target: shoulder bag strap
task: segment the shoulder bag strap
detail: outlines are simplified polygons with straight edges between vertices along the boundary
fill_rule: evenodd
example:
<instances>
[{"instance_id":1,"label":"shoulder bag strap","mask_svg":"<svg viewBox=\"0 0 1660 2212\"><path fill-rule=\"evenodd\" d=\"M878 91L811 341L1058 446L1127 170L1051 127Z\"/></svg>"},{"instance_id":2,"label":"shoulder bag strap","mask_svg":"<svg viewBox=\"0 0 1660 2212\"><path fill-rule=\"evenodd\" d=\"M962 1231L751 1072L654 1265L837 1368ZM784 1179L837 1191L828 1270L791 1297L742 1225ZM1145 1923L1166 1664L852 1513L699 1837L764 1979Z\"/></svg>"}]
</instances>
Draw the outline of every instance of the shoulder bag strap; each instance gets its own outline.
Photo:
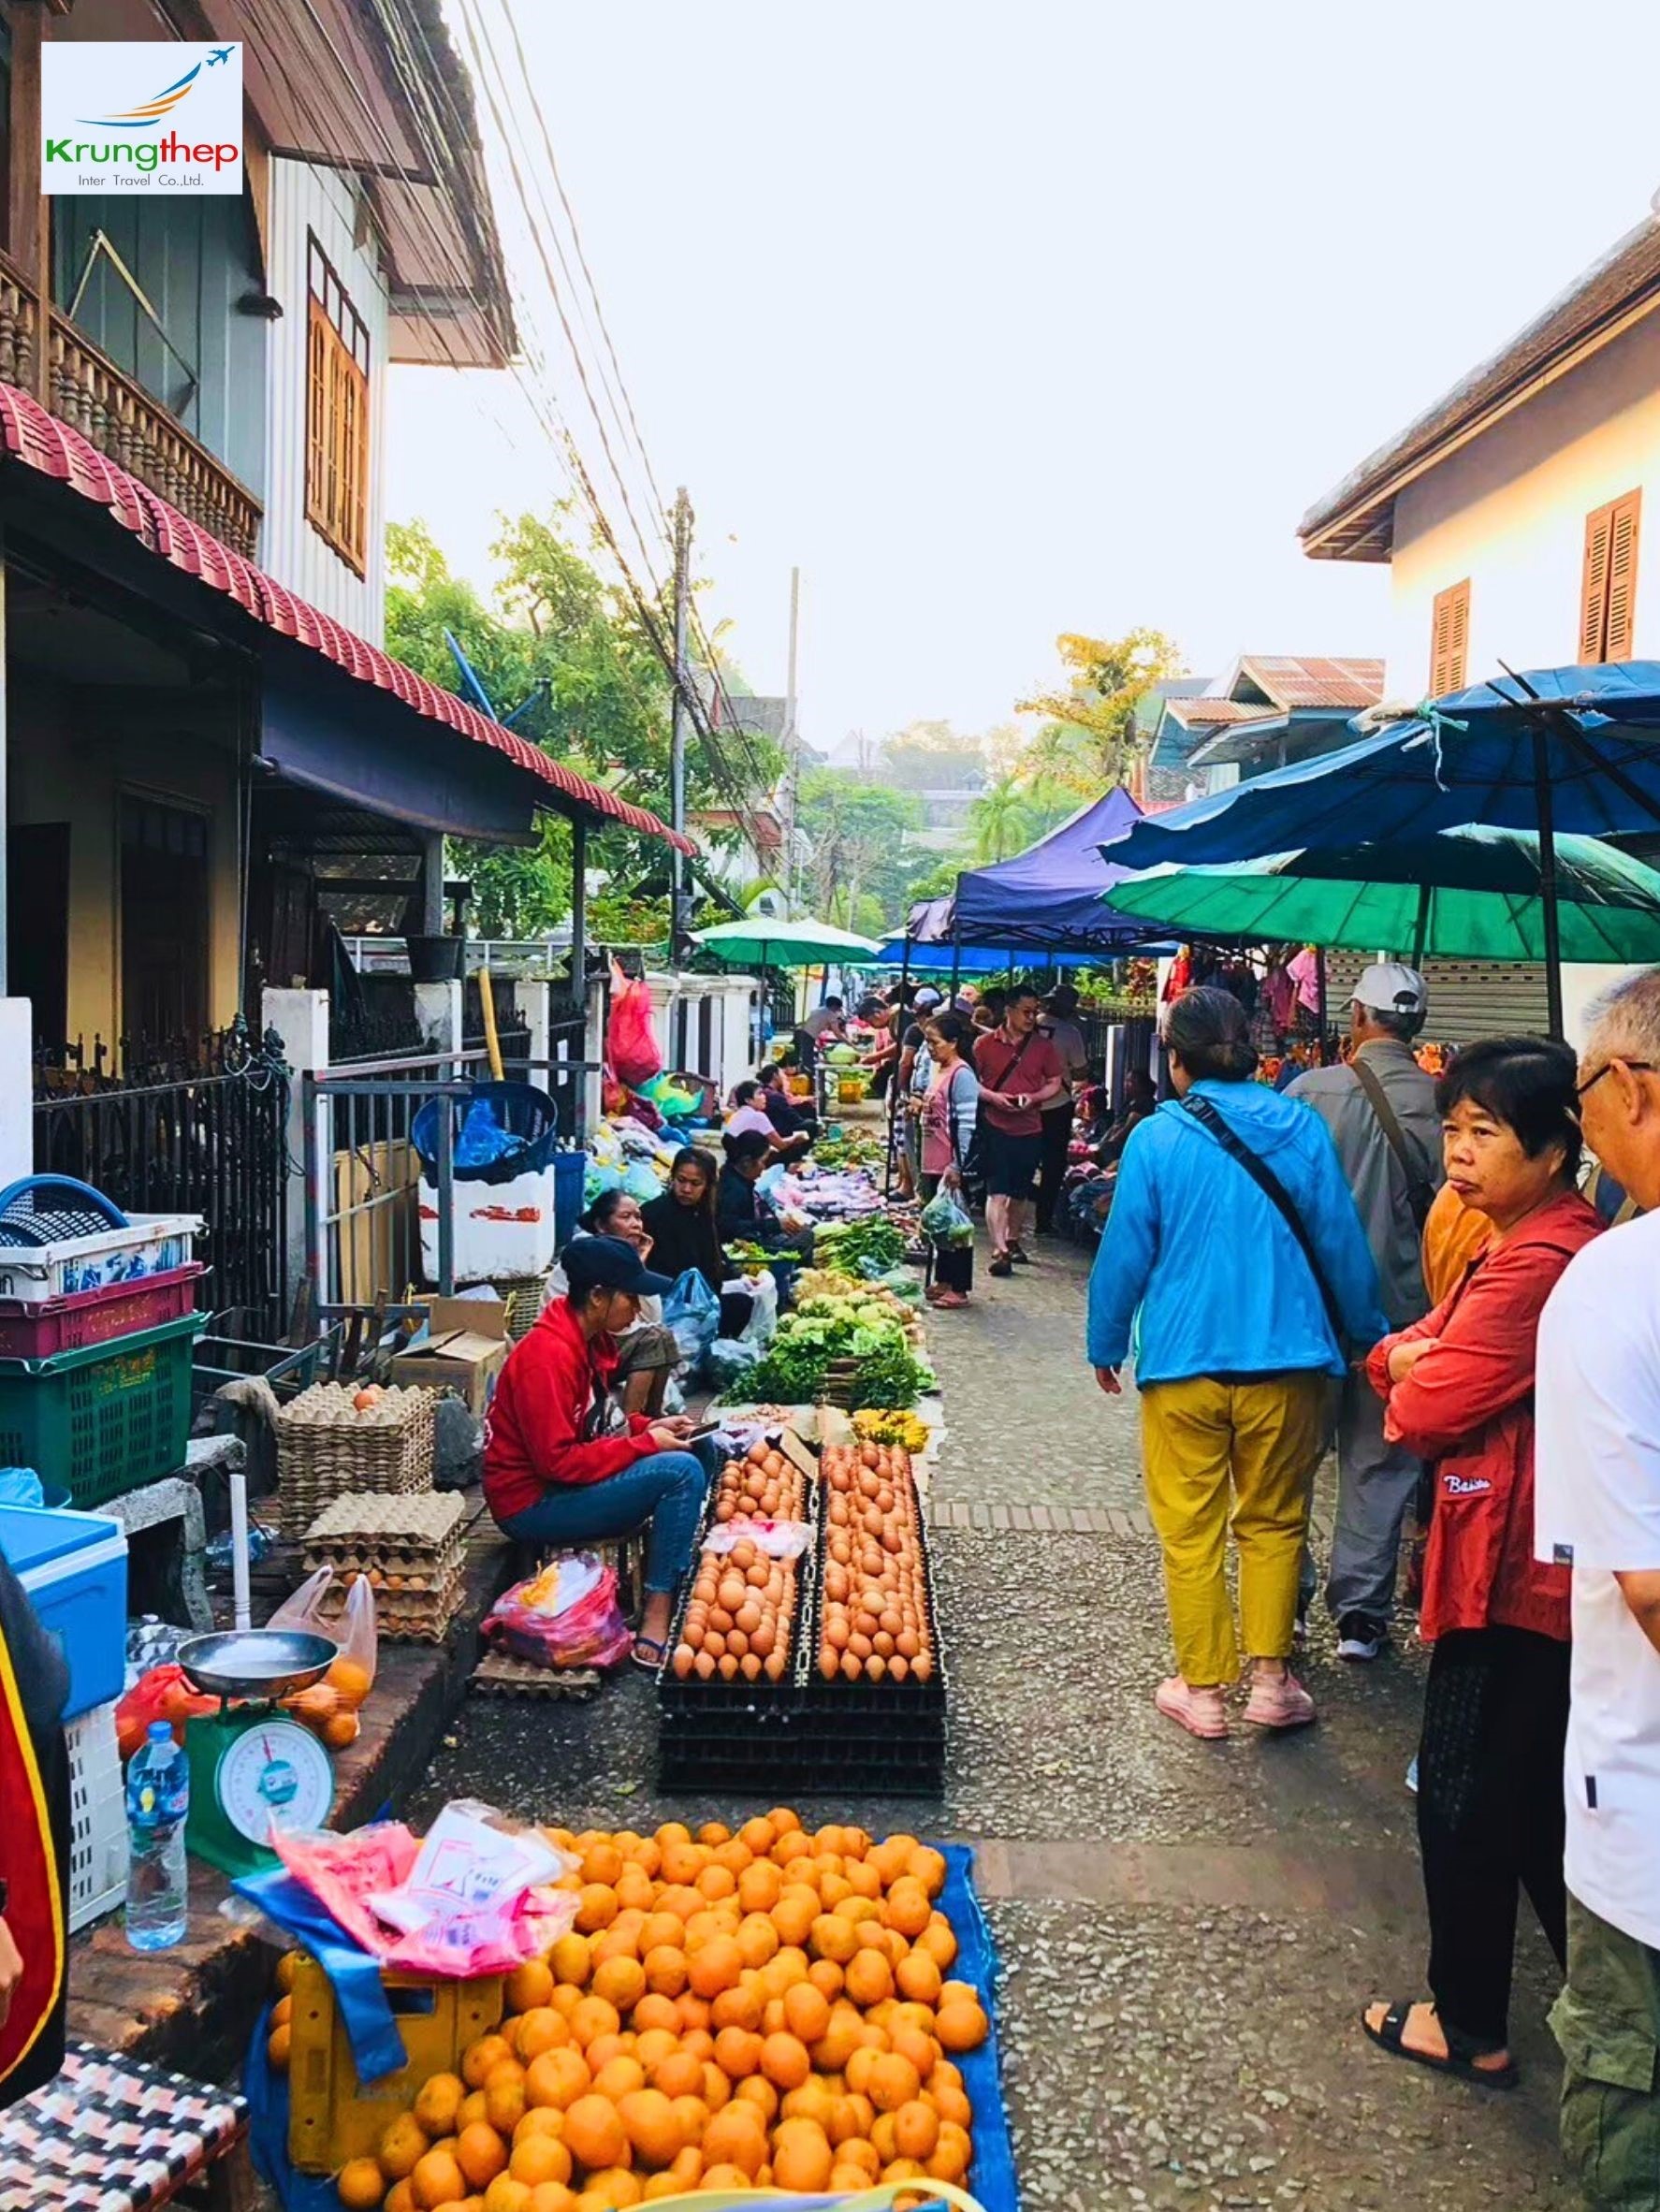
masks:
<instances>
[{"instance_id":1,"label":"shoulder bag strap","mask_svg":"<svg viewBox=\"0 0 1660 2212\"><path fill-rule=\"evenodd\" d=\"M1408 1202L1417 1229L1421 1233L1434 1198L1433 1182L1418 1160L1377 1074L1359 1055L1349 1064L1406 1182Z\"/></svg>"},{"instance_id":2,"label":"shoulder bag strap","mask_svg":"<svg viewBox=\"0 0 1660 2212\"><path fill-rule=\"evenodd\" d=\"M1336 1298L1296 1203L1268 1164L1241 1139L1212 1101L1190 1092L1180 1101L1182 1110L1213 1137L1221 1148L1239 1163L1285 1221L1310 1270L1339 1351L1347 1346L1347 1333Z\"/></svg>"}]
</instances>

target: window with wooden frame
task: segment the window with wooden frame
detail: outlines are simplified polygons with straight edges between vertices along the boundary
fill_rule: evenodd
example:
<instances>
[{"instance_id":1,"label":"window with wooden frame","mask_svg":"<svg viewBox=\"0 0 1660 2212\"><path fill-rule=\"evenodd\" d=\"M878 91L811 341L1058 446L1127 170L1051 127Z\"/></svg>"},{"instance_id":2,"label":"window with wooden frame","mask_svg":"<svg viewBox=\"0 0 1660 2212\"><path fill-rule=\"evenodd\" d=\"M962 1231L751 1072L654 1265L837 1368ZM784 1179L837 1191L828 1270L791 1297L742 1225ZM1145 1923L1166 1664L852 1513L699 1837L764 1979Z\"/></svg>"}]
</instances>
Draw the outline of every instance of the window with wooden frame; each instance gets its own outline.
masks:
<instances>
[{"instance_id":1,"label":"window with wooden frame","mask_svg":"<svg viewBox=\"0 0 1660 2212\"><path fill-rule=\"evenodd\" d=\"M308 329L306 518L359 576L366 574L369 527L369 401L370 342L368 329L314 235L308 234Z\"/></svg>"},{"instance_id":2,"label":"window with wooden frame","mask_svg":"<svg viewBox=\"0 0 1660 2212\"><path fill-rule=\"evenodd\" d=\"M1433 603L1431 668L1429 696L1438 698L1463 689L1467 681L1471 582L1466 578L1436 594Z\"/></svg>"},{"instance_id":3,"label":"window with wooden frame","mask_svg":"<svg viewBox=\"0 0 1660 2212\"><path fill-rule=\"evenodd\" d=\"M1635 599L1641 500L1641 490L1632 490L1592 513L1586 519L1578 657L1581 663L1618 662L1633 658L1635 636Z\"/></svg>"}]
</instances>

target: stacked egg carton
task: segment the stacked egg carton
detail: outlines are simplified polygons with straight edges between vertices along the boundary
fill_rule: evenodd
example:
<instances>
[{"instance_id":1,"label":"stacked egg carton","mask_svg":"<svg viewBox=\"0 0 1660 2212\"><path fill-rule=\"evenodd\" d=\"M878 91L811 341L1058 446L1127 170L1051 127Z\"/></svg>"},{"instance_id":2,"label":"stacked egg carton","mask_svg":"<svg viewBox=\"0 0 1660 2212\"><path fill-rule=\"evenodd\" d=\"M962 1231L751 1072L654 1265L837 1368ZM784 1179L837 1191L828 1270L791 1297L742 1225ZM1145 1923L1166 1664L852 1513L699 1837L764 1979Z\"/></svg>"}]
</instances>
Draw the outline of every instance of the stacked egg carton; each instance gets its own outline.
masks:
<instances>
[{"instance_id":1,"label":"stacked egg carton","mask_svg":"<svg viewBox=\"0 0 1660 2212\"><path fill-rule=\"evenodd\" d=\"M301 1537L325 1506L343 1493L430 1493L432 1482L435 1392L420 1387L364 1388L332 1383L311 1386L275 1414L279 1484L276 1506L281 1535L293 1541Z\"/></svg>"},{"instance_id":2,"label":"stacked egg carton","mask_svg":"<svg viewBox=\"0 0 1660 2212\"><path fill-rule=\"evenodd\" d=\"M430 1492L402 1494L349 1494L339 1497L313 1521L304 1537L306 1568L333 1567L338 1604L357 1576L366 1577L374 1590L377 1628L385 1637L440 1642L461 1608L464 1594L466 1507L459 1494Z\"/></svg>"}]
</instances>

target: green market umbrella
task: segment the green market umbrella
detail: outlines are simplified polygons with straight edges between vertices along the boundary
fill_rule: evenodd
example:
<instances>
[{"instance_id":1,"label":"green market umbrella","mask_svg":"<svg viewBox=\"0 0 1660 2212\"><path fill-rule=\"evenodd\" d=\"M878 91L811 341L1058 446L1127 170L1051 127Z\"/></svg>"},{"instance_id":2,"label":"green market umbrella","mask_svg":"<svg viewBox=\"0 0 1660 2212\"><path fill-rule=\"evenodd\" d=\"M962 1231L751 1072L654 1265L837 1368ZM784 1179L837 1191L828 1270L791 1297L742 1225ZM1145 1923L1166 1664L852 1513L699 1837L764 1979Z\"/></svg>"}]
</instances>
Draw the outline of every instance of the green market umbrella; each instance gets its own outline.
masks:
<instances>
[{"instance_id":1,"label":"green market umbrella","mask_svg":"<svg viewBox=\"0 0 1660 2212\"><path fill-rule=\"evenodd\" d=\"M1106 905L1191 936L1311 943L1335 949L1536 963L1546 957L1538 838L1522 831L1470 826L1380 843L1313 848L1218 866L1163 866L1131 877L1103 895ZM1594 837L1560 835L1555 841L1562 961L1624 964L1660 962L1660 874Z\"/></svg>"},{"instance_id":2,"label":"green market umbrella","mask_svg":"<svg viewBox=\"0 0 1660 2212\"><path fill-rule=\"evenodd\" d=\"M767 966L783 968L872 965L880 959L882 948L875 940L809 918L793 921L753 916L692 933L692 942L735 966Z\"/></svg>"}]
</instances>

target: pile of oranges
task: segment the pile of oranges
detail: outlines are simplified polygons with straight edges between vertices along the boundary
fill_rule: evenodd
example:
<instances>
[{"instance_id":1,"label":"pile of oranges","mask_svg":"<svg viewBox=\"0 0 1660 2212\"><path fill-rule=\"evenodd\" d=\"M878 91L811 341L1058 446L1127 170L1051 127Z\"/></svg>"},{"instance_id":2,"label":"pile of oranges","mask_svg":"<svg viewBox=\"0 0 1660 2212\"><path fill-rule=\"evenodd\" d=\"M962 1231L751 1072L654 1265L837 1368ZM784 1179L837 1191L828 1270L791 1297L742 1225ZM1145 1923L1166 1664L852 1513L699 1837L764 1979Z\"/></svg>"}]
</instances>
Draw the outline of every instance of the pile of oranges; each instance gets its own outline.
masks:
<instances>
[{"instance_id":1,"label":"pile of oranges","mask_svg":"<svg viewBox=\"0 0 1660 2212\"><path fill-rule=\"evenodd\" d=\"M546 1831L579 1859L575 1929L508 1979L506 2017L463 2054L458 2074L434 2075L382 2139L375 2157L352 2161L336 2178L342 2205L362 2212L611 2212L694 2190L857 2191L893 2183L963 2182L970 2166L973 2111L955 2059L984 2042L989 2024L975 1989L950 1977L957 1939L936 1903L946 1875L942 1855L903 1834L875 1843L863 1830L832 1825L808 1835L794 1812L781 1808L730 1829L667 1824L653 1834Z\"/></svg>"},{"instance_id":2,"label":"pile of oranges","mask_svg":"<svg viewBox=\"0 0 1660 2212\"><path fill-rule=\"evenodd\" d=\"M935 1664L918 1499L909 1454L905 1448L866 1441L854 1446L825 1446L821 1464L828 1493L819 1672L827 1681L931 1681Z\"/></svg>"}]
</instances>

